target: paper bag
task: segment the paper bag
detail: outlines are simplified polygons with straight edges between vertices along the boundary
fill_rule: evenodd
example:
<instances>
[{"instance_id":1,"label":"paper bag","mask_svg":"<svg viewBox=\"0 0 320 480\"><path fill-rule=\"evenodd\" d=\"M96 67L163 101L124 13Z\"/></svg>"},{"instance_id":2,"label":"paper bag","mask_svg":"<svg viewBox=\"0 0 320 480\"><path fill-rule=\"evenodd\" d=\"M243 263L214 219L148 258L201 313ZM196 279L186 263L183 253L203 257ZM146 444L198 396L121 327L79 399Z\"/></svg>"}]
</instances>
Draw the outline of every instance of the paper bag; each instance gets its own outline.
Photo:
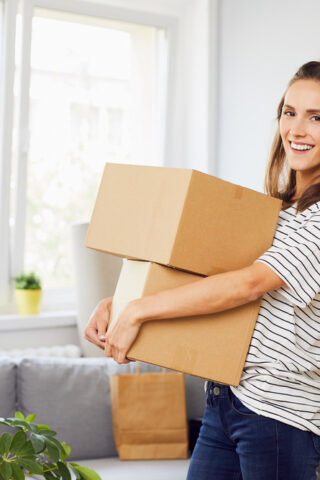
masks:
<instances>
[{"instance_id":1,"label":"paper bag","mask_svg":"<svg viewBox=\"0 0 320 480\"><path fill-rule=\"evenodd\" d=\"M120 459L124 460L141 459L175 459L188 457L188 436L185 393L184 375L180 373L154 372L150 373L122 374L110 376L111 388L112 414L114 435L116 446Z\"/></svg>"}]
</instances>

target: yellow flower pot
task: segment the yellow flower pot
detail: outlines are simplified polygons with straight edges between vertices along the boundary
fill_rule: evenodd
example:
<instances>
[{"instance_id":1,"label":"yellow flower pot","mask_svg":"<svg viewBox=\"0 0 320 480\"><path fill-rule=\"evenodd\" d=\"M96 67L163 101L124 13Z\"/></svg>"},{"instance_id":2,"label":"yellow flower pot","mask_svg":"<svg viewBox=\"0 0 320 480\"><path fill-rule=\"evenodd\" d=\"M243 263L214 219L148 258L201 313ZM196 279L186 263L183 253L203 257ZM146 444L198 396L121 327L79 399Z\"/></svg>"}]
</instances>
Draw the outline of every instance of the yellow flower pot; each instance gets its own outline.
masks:
<instances>
[{"instance_id":1,"label":"yellow flower pot","mask_svg":"<svg viewBox=\"0 0 320 480\"><path fill-rule=\"evenodd\" d=\"M15 293L18 306L18 310L19 314L23 315L38 314L40 310L40 306L42 294L42 290L40 289L35 290L29 289L15 289Z\"/></svg>"}]
</instances>

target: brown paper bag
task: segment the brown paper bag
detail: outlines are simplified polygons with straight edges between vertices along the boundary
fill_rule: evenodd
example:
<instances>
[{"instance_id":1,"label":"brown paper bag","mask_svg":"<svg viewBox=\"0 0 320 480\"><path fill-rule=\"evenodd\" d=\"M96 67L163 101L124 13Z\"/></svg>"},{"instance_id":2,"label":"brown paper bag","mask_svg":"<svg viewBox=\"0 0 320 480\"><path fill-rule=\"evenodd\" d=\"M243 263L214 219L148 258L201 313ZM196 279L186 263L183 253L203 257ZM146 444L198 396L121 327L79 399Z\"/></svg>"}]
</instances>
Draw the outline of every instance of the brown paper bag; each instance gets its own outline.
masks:
<instances>
[{"instance_id":1,"label":"brown paper bag","mask_svg":"<svg viewBox=\"0 0 320 480\"><path fill-rule=\"evenodd\" d=\"M139 372L135 374L121 374L111 376L111 394L113 427L115 442L120 459L124 460L141 459L159 459L188 458L188 438L185 393L184 375L176 372L171 373L161 372L143 373Z\"/></svg>"}]
</instances>

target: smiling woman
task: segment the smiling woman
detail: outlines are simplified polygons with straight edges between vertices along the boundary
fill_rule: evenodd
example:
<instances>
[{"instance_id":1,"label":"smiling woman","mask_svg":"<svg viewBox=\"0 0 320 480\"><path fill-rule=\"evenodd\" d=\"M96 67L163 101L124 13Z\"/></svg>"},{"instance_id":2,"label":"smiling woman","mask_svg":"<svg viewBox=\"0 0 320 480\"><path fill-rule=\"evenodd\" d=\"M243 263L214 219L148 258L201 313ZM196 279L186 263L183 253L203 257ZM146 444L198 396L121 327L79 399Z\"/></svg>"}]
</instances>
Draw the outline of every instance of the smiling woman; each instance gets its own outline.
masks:
<instances>
[{"instance_id":1,"label":"smiling woman","mask_svg":"<svg viewBox=\"0 0 320 480\"><path fill-rule=\"evenodd\" d=\"M309 62L300 68L289 83L288 87L279 104L277 115L279 126L273 143L265 180L265 190L271 195L280 198L284 201L284 206L289 206L297 200L297 211L302 211L317 201L320 197L320 62ZM284 174L285 180L281 190L280 179Z\"/></svg>"},{"instance_id":2,"label":"smiling woman","mask_svg":"<svg viewBox=\"0 0 320 480\"><path fill-rule=\"evenodd\" d=\"M187 480L226 480L240 478L244 480L303 479L313 480L320 457L320 194L320 72L320 62L309 62L301 67L291 81L278 106L278 127L273 144L266 176L266 190L270 195L284 200L272 246L251 265L241 269L209 276L192 283L133 300L120 312L116 324L107 329L112 298L102 300L93 312L85 331L86 338L101 348L106 344L106 354L120 363L126 363L128 350L135 340L144 322L213 313L248 303L261 296L261 304L239 386L235 387L209 382L207 388L207 405L199 437L193 453ZM212 337L212 349L217 340Z\"/></svg>"}]
</instances>

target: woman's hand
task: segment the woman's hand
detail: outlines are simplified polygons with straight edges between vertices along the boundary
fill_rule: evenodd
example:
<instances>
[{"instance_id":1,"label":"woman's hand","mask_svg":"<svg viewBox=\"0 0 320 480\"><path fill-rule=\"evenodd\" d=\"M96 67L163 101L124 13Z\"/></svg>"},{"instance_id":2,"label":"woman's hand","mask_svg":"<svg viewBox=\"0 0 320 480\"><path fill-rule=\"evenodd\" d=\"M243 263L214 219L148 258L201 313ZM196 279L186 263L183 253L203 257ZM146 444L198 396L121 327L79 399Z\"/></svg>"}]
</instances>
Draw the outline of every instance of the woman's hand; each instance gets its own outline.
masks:
<instances>
[{"instance_id":1,"label":"woman's hand","mask_svg":"<svg viewBox=\"0 0 320 480\"><path fill-rule=\"evenodd\" d=\"M87 340L96 345L101 349L105 349L105 336L108 326L109 319L110 315L110 311L113 297L110 297L99 302L91 315L87 325L84 331L84 336Z\"/></svg>"},{"instance_id":2,"label":"woman's hand","mask_svg":"<svg viewBox=\"0 0 320 480\"><path fill-rule=\"evenodd\" d=\"M106 357L113 357L115 361L120 364L124 363L128 363L132 360L127 359L126 356L130 348L134 342L139 332L142 323L138 320L136 302L129 302L118 318L114 325L111 326L106 335Z\"/></svg>"}]
</instances>

